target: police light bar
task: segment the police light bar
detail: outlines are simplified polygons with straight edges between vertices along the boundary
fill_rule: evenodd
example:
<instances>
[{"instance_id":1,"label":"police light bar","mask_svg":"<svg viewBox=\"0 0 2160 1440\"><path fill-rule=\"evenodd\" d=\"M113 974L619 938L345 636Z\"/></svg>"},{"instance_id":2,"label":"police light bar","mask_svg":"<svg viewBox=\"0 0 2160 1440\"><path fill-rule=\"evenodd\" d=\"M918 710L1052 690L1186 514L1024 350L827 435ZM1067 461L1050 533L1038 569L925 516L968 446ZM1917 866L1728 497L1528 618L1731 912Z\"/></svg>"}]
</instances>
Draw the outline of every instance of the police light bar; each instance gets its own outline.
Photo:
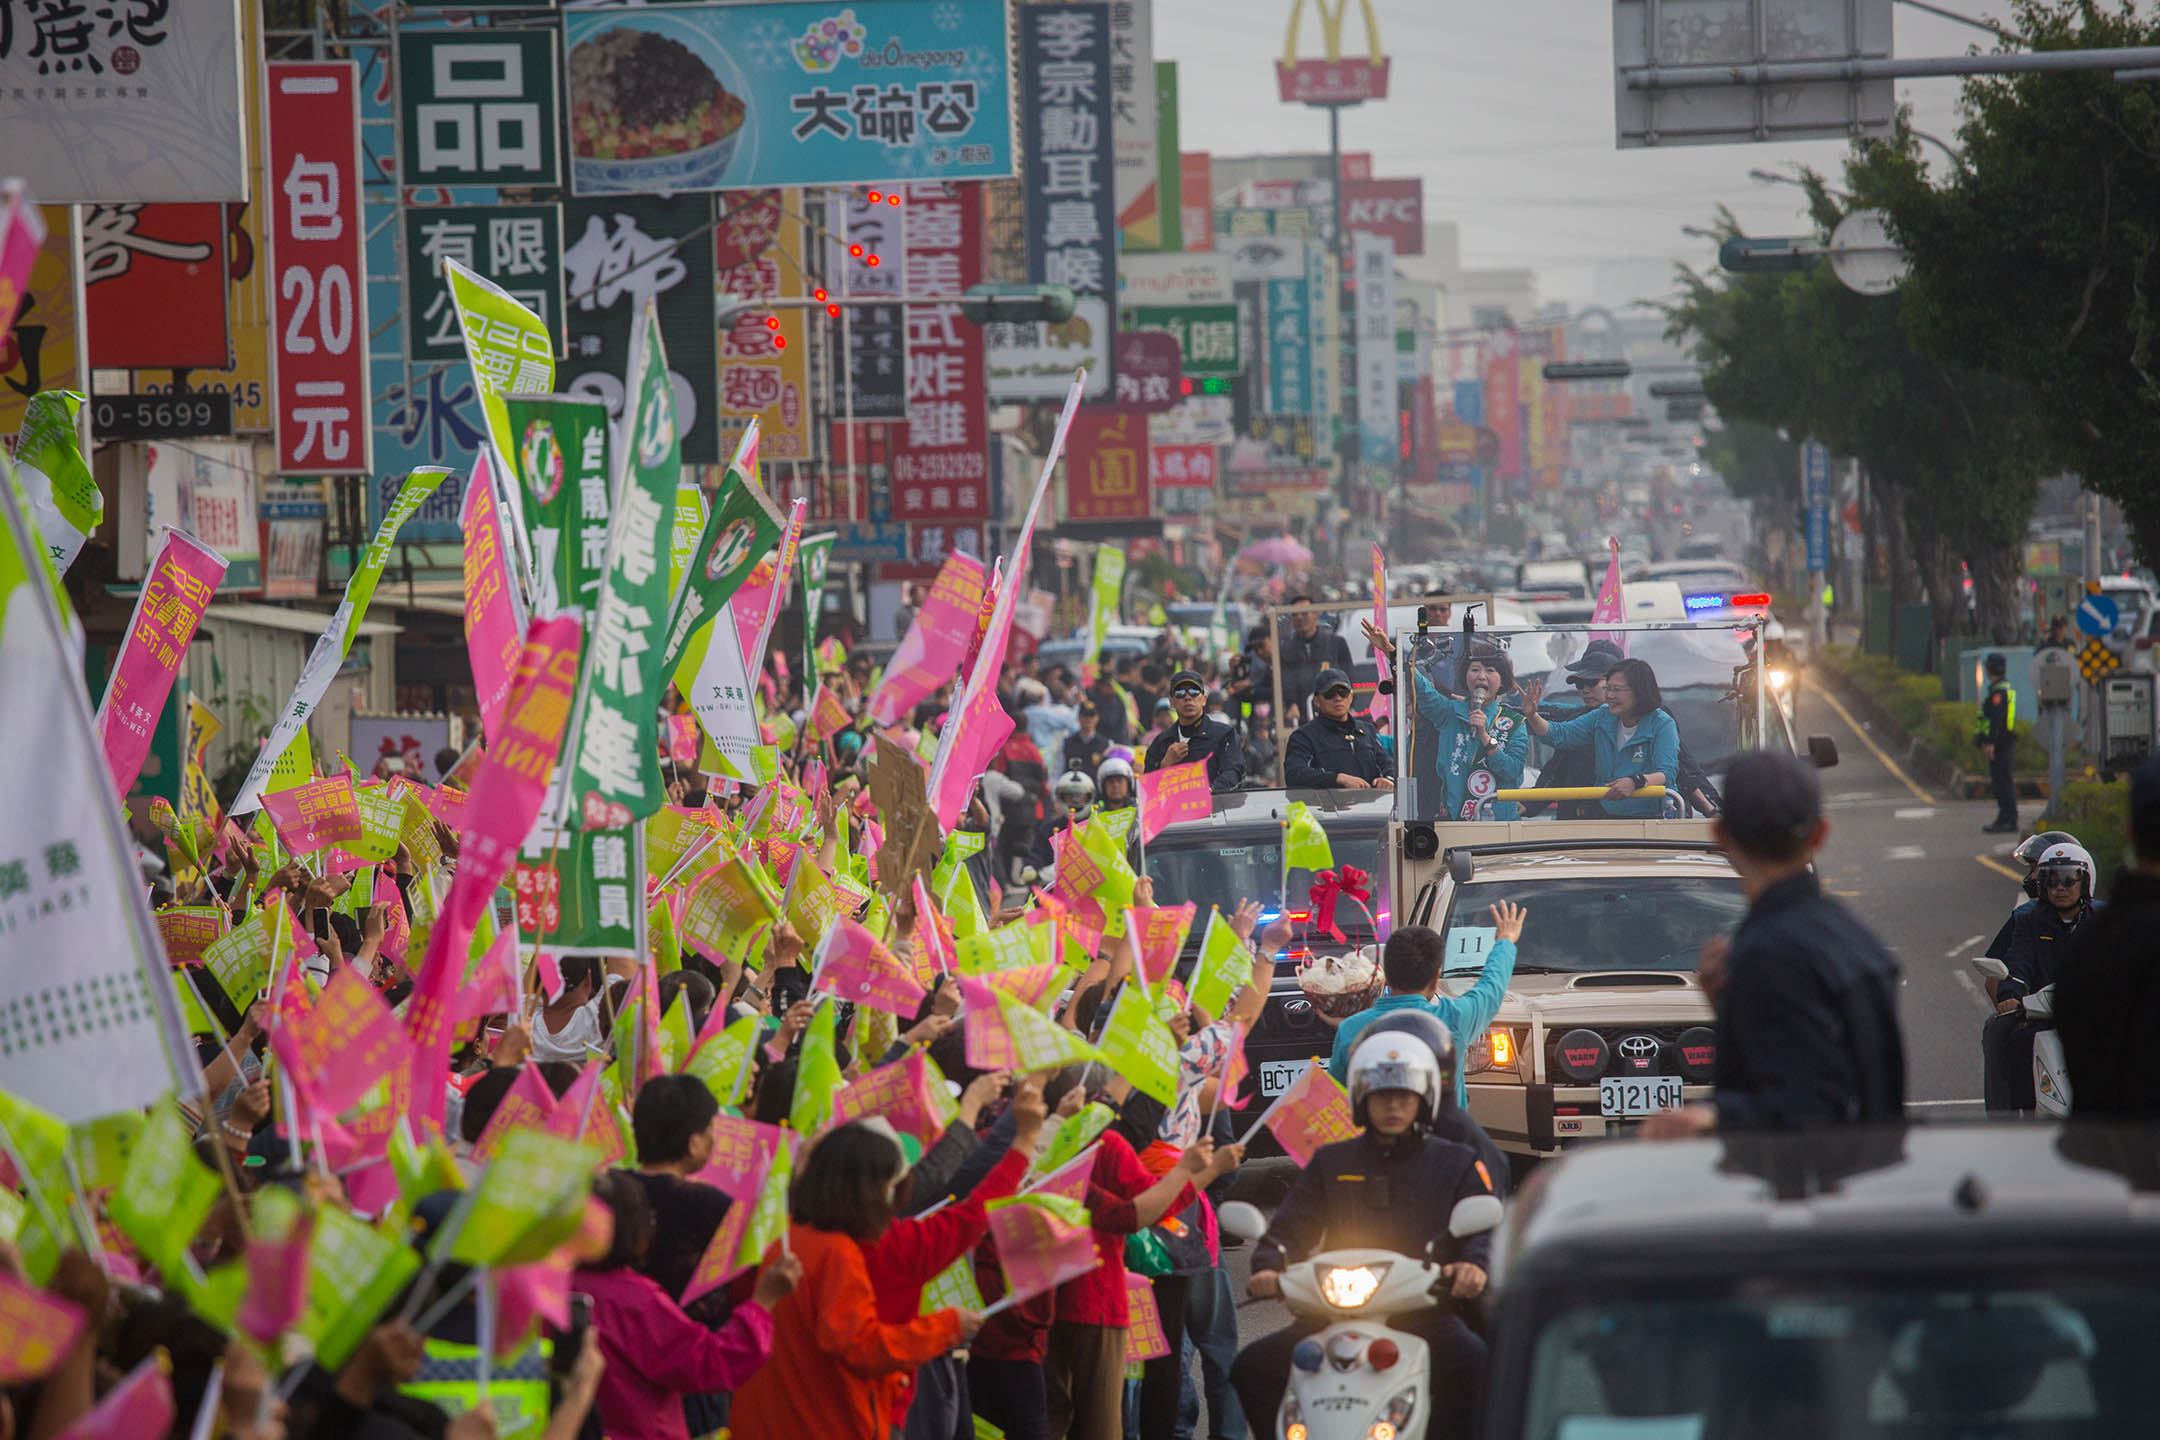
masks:
<instances>
[{"instance_id":1,"label":"police light bar","mask_svg":"<svg viewBox=\"0 0 2160 1440\"><path fill-rule=\"evenodd\" d=\"M1722 594L1710 594L1687 594L1683 596L1683 606L1691 612L1725 608L1728 598Z\"/></svg>"},{"instance_id":2,"label":"police light bar","mask_svg":"<svg viewBox=\"0 0 2160 1440\"><path fill-rule=\"evenodd\" d=\"M1768 609L1771 604L1771 596L1766 593L1754 593L1750 594L1735 594L1730 597L1731 607L1743 609Z\"/></svg>"}]
</instances>

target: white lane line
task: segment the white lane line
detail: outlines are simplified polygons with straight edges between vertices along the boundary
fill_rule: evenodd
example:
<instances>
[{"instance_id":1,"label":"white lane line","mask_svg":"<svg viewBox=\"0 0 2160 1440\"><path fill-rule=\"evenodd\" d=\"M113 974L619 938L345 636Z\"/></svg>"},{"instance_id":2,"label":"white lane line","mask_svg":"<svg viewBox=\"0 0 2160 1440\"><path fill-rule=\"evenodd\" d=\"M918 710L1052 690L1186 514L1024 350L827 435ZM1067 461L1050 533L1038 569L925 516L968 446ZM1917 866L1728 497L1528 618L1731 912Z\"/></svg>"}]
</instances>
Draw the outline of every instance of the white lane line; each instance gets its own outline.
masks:
<instances>
[{"instance_id":1,"label":"white lane line","mask_svg":"<svg viewBox=\"0 0 2160 1440\"><path fill-rule=\"evenodd\" d=\"M1927 858L1924 847L1911 845L1889 847L1885 853L1885 860L1896 861L1920 860Z\"/></svg>"},{"instance_id":2,"label":"white lane line","mask_svg":"<svg viewBox=\"0 0 2160 1440\"><path fill-rule=\"evenodd\" d=\"M1966 991L1984 1013L1994 1014L1993 1007L1973 976L1961 968L1952 970L1953 977Z\"/></svg>"},{"instance_id":3,"label":"white lane line","mask_svg":"<svg viewBox=\"0 0 2160 1440\"><path fill-rule=\"evenodd\" d=\"M1907 1108L1920 1108L1974 1106L1984 1105L1984 1100L1979 1098L1969 1099L1920 1100L1909 1100L1905 1102Z\"/></svg>"},{"instance_id":4,"label":"white lane line","mask_svg":"<svg viewBox=\"0 0 2160 1440\"><path fill-rule=\"evenodd\" d=\"M1987 937L1983 935L1975 935L1968 938L1944 954L1946 959L1954 959L1966 951L1983 942Z\"/></svg>"},{"instance_id":5,"label":"white lane line","mask_svg":"<svg viewBox=\"0 0 2160 1440\"><path fill-rule=\"evenodd\" d=\"M1923 820L1933 817L1937 812L1935 807L1901 808L1894 811L1894 818L1901 820Z\"/></svg>"}]
</instances>

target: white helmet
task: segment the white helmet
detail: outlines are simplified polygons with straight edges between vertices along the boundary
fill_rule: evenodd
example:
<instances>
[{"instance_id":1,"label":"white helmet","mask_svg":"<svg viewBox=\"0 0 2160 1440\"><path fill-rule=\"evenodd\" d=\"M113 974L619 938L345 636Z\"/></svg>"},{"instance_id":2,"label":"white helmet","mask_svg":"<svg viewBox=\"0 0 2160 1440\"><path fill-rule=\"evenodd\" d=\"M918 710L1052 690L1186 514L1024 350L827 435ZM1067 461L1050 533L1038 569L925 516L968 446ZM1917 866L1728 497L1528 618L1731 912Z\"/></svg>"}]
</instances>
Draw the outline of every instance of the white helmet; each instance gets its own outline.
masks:
<instances>
[{"instance_id":1,"label":"white helmet","mask_svg":"<svg viewBox=\"0 0 2160 1440\"><path fill-rule=\"evenodd\" d=\"M1404 1089L1420 1096L1419 1124L1429 1124L1441 1106L1447 1074L1430 1041L1418 1033L1390 1028L1370 1033L1355 1044L1348 1063L1349 1092L1355 1123L1367 1125L1366 1100L1372 1093ZM1435 1019L1433 1023L1446 1035L1445 1025ZM1444 1047L1452 1051L1452 1037Z\"/></svg>"},{"instance_id":2,"label":"white helmet","mask_svg":"<svg viewBox=\"0 0 2160 1440\"><path fill-rule=\"evenodd\" d=\"M1095 795L1095 784L1084 772L1076 769L1066 772L1057 779L1053 792L1058 803L1072 809L1082 808L1092 803Z\"/></svg>"},{"instance_id":3,"label":"white helmet","mask_svg":"<svg viewBox=\"0 0 2160 1440\"><path fill-rule=\"evenodd\" d=\"M2046 848L2040 855L2035 867L2034 876L2039 885L2040 898L2045 898L2046 881L2051 872L2074 871L2082 875L2084 884L2081 899L2089 901L2094 897L2096 886L2096 868L2091 856L2082 846L2072 842L2060 842Z\"/></svg>"},{"instance_id":4,"label":"white helmet","mask_svg":"<svg viewBox=\"0 0 2160 1440\"><path fill-rule=\"evenodd\" d=\"M1104 760L1098 769L1096 779L1098 786L1106 785L1112 779L1123 779L1131 783L1134 778L1133 769L1129 761L1117 756L1113 756Z\"/></svg>"}]
</instances>

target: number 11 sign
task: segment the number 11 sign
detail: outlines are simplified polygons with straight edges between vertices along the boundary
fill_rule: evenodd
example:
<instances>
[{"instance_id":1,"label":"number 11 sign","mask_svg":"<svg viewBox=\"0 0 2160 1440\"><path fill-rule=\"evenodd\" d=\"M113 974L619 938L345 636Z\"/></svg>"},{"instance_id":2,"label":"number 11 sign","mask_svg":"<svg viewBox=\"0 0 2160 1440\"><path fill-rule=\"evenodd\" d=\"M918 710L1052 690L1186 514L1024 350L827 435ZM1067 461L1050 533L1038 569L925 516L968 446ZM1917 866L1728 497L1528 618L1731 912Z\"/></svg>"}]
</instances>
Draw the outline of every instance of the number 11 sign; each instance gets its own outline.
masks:
<instances>
[{"instance_id":1,"label":"number 11 sign","mask_svg":"<svg viewBox=\"0 0 2160 1440\"><path fill-rule=\"evenodd\" d=\"M357 68L352 62L276 62L269 65L267 208L275 304L278 470L315 475L372 473L361 193Z\"/></svg>"}]
</instances>

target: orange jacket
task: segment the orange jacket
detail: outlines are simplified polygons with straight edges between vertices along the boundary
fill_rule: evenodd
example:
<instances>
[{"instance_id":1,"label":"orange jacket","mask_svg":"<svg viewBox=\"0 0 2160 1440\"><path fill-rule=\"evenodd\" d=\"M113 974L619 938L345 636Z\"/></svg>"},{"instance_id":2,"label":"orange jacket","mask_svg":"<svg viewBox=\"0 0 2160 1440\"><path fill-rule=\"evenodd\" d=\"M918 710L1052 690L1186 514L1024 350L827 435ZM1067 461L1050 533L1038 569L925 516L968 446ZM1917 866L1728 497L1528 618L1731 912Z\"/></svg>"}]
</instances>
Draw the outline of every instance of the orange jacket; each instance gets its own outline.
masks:
<instances>
[{"instance_id":1,"label":"orange jacket","mask_svg":"<svg viewBox=\"0 0 2160 1440\"><path fill-rule=\"evenodd\" d=\"M848 1235L795 1225L789 1231L789 1245L805 1267L802 1282L774 1308L774 1337L771 1359L734 1393L729 1427L738 1440L887 1440L891 1410L903 1381L921 1365L959 1343L958 1313L947 1309L900 1324L881 1323L862 1248Z\"/></svg>"}]
</instances>

